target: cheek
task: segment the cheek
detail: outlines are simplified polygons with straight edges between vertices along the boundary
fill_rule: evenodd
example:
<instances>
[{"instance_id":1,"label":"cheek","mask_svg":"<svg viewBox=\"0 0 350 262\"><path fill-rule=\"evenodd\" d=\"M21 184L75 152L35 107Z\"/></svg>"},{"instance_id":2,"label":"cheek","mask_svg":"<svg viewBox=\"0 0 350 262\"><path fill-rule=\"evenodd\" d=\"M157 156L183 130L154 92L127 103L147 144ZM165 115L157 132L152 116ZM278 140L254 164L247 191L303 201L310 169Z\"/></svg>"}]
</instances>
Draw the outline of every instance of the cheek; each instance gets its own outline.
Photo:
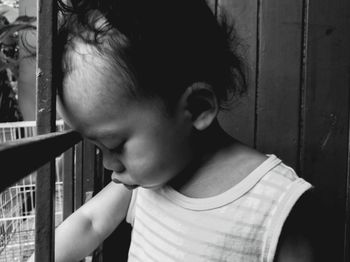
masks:
<instances>
[{"instance_id":1,"label":"cheek","mask_svg":"<svg viewBox=\"0 0 350 262\"><path fill-rule=\"evenodd\" d=\"M164 157L166 153L164 148L168 147L163 143L158 143L159 141L154 139L150 137L149 137L142 139L144 138L135 139L130 141L125 153L126 157L126 161L129 168L142 174L151 171L156 171L156 169L161 169L162 163L166 158Z\"/></svg>"},{"instance_id":2,"label":"cheek","mask_svg":"<svg viewBox=\"0 0 350 262\"><path fill-rule=\"evenodd\" d=\"M138 138L130 141L126 151L126 162L131 176L138 180L148 182L163 180L166 180L175 175L182 169L186 162L188 151L183 141L176 140L174 136L169 136L169 133L157 134L159 135L150 136L150 135Z\"/></svg>"}]
</instances>

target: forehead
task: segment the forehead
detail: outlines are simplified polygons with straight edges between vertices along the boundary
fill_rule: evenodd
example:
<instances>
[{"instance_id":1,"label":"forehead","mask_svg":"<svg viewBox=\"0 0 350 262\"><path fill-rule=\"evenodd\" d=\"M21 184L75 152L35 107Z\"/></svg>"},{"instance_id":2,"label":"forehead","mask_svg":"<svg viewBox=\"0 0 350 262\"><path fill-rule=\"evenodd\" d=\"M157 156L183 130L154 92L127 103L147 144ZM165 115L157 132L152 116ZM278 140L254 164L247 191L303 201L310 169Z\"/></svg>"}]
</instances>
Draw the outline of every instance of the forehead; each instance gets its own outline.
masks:
<instances>
[{"instance_id":1,"label":"forehead","mask_svg":"<svg viewBox=\"0 0 350 262\"><path fill-rule=\"evenodd\" d=\"M66 52L65 57L66 64L68 64L63 82L63 88L66 93L73 94L85 95L91 98L95 96L106 99L113 99L116 97L133 98L137 98L136 85L134 80L122 61L116 61L112 54L97 49L95 46L76 40L70 50Z\"/></svg>"},{"instance_id":2,"label":"forehead","mask_svg":"<svg viewBox=\"0 0 350 262\"><path fill-rule=\"evenodd\" d=\"M69 92L80 91L102 95L110 92L109 96L122 88L125 90L131 89L132 81L126 72L116 65L116 64L108 54L104 54L95 47L78 40L76 40L70 49L66 52L64 62L65 60L64 67L65 75L63 83L64 89ZM78 85L80 89L74 87ZM121 91L117 94L120 95Z\"/></svg>"},{"instance_id":3,"label":"forehead","mask_svg":"<svg viewBox=\"0 0 350 262\"><path fill-rule=\"evenodd\" d=\"M120 111L128 106L132 100L128 87L128 83L120 72L110 65L108 61L100 55L90 46L80 42L76 42L74 48L65 54L69 60L70 68L64 78L62 91L60 95L59 111L65 116L69 116L71 122L78 122L77 119L84 123L86 117L95 118L104 115L114 114L115 111Z\"/></svg>"}]
</instances>

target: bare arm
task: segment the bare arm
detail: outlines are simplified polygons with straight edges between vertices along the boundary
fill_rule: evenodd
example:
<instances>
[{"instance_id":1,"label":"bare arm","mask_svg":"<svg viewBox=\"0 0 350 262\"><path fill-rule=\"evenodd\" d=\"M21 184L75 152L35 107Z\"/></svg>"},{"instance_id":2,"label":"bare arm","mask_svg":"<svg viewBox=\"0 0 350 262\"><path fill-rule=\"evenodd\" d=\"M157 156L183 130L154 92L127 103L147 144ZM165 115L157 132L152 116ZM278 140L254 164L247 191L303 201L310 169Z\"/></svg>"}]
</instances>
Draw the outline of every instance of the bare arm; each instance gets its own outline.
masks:
<instances>
[{"instance_id":1,"label":"bare arm","mask_svg":"<svg viewBox=\"0 0 350 262\"><path fill-rule=\"evenodd\" d=\"M126 216L131 197L131 191L127 190L123 185L111 182L100 192L66 219L55 231L55 262L71 262L80 260L89 254L106 238L107 238ZM33 255L29 261L34 261L34 257Z\"/></svg>"},{"instance_id":2,"label":"bare arm","mask_svg":"<svg viewBox=\"0 0 350 262\"><path fill-rule=\"evenodd\" d=\"M120 223L125 218L131 198L131 191L127 190L123 185L111 182L104 189L65 220L56 230L55 245L55 261L78 261L93 251Z\"/></svg>"}]
</instances>

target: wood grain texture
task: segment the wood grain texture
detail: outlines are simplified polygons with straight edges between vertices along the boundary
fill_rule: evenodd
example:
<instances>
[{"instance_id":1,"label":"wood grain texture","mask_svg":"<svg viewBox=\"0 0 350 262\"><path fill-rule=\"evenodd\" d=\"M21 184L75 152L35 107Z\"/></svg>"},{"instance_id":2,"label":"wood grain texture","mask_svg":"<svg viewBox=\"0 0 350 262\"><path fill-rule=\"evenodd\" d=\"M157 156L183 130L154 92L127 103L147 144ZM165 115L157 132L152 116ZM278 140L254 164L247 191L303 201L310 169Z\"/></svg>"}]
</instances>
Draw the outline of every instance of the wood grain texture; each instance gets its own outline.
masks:
<instances>
[{"instance_id":1,"label":"wood grain texture","mask_svg":"<svg viewBox=\"0 0 350 262\"><path fill-rule=\"evenodd\" d=\"M95 145L88 141L88 140L84 139L83 144L84 142L83 149L83 194L85 195L86 192L91 191L89 192L94 192L95 188L95 178L96 180L95 173L96 169L95 168L95 164L96 152Z\"/></svg>"},{"instance_id":2,"label":"wood grain texture","mask_svg":"<svg viewBox=\"0 0 350 262\"><path fill-rule=\"evenodd\" d=\"M75 153L75 145L68 150L63 154L63 220L67 218L74 210L74 187L75 167L74 169L75 161L74 157ZM64 129L66 130L70 130L70 129L69 125L65 123L64 125Z\"/></svg>"},{"instance_id":3,"label":"wood grain texture","mask_svg":"<svg viewBox=\"0 0 350 262\"><path fill-rule=\"evenodd\" d=\"M102 188L107 184L105 175L104 174L103 158L102 151L98 148L96 148L96 171L95 171L99 181L99 187Z\"/></svg>"},{"instance_id":4,"label":"wood grain texture","mask_svg":"<svg viewBox=\"0 0 350 262\"><path fill-rule=\"evenodd\" d=\"M333 1L329 0L320 1L310 0L308 8L307 41L306 65L304 69L305 85L303 121L304 122L301 149L301 166L302 174L315 185L324 207L325 217L329 219L332 233L328 238L332 239L328 247L334 249L331 261L346 261L344 253L344 246L349 246L344 240L349 238L345 236L345 225L349 223L346 208L348 158L349 106L350 66L350 36L349 32L350 24L350 2L346 0Z\"/></svg>"},{"instance_id":5,"label":"wood grain texture","mask_svg":"<svg viewBox=\"0 0 350 262\"><path fill-rule=\"evenodd\" d=\"M38 0L38 23L37 74L37 118L37 129L38 135L56 131L55 93L53 70L54 57L53 56L54 44L53 40L57 29L56 1L50 0ZM35 232L35 262L46 261L54 261L54 205L55 183L55 162L54 158L50 163L37 170L36 191L36 209Z\"/></svg>"},{"instance_id":6,"label":"wood grain texture","mask_svg":"<svg viewBox=\"0 0 350 262\"><path fill-rule=\"evenodd\" d=\"M73 206L74 200L74 147L66 151L63 156L63 219L66 219L74 210L74 204Z\"/></svg>"},{"instance_id":7,"label":"wood grain texture","mask_svg":"<svg viewBox=\"0 0 350 262\"><path fill-rule=\"evenodd\" d=\"M55 208L54 204L55 188L55 160L41 168L37 171L36 188L35 215L36 213L35 226L35 262L44 261L54 261L54 216Z\"/></svg>"},{"instance_id":8,"label":"wood grain texture","mask_svg":"<svg viewBox=\"0 0 350 262\"><path fill-rule=\"evenodd\" d=\"M229 21L233 19L240 42L237 52L247 64L247 69L248 91L246 95L233 102L232 105L228 111L224 111L219 114L219 121L225 130L234 137L251 146L254 146L255 116L256 75L257 51L257 33L258 1L254 0L237 1L227 0L218 0L217 13L219 18L223 14L228 17Z\"/></svg>"},{"instance_id":9,"label":"wood grain texture","mask_svg":"<svg viewBox=\"0 0 350 262\"><path fill-rule=\"evenodd\" d=\"M74 193L75 191L74 200L74 210L78 209L83 203L84 198L83 193L83 151L83 142L81 142L76 145L75 150L75 176Z\"/></svg>"},{"instance_id":10,"label":"wood grain texture","mask_svg":"<svg viewBox=\"0 0 350 262\"><path fill-rule=\"evenodd\" d=\"M257 96L257 110L256 143L258 149L266 153L273 153L277 155L289 165L296 167L298 163L299 117L300 93L300 75L301 55L302 33L302 14L303 0L290 1L270 0L263 0L260 7L259 32L259 68Z\"/></svg>"},{"instance_id":11,"label":"wood grain texture","mask_svg":"<svg viewBox=\"0 0 350 262\"><path fill-rule=\"evenodd\" d=\"M102 151L96 147L95 148L95 157L94 184L94 195L95 195L103 188L105 184L104 177L104 171L103 164ZM103 243L99 245L99 246L93 253L93 261L99 262L107 261L108 258L104 260L104 241Z\"/></svg>"},{"instance_id":12,"label":"wood grain texture","mask_svg":"<svg viewBox=\"0 0 350 262\"><path fill-rule=\"evenodd\" d=\"M350 112L348 112L348 125L349 123L348 130L348 154L347 169L347 173L346 194L346 201L345 218L345 222L344 251L344 261L349 261L350 259ZM350 94L349 96L349 102L350 100Z\"/></svg>"}]
</instances>

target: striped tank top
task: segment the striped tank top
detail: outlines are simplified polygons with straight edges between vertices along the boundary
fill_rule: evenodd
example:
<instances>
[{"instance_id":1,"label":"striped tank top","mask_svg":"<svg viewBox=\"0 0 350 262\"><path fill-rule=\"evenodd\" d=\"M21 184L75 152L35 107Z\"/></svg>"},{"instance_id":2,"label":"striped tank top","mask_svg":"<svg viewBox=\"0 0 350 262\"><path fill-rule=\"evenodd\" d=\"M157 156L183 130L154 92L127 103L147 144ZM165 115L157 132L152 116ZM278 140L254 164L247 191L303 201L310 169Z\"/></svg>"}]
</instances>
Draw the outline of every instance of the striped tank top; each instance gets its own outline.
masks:
<instances>
[{"instance_id":1,"label":"striped tank top","mask_svg":"<svg viewBox=\"0 0 350 262\"><path fill-rule=\"evenodd\" d=\"M128 262L148 262L146 261L159 262L176 261L180 262L213 261L224 261L247 262L260 261L265 262L273 260L282 227L290 211L301 195L311 187L309 183L297 176L293 169L285 165L275 155L269 155L269 158L265 161L234 187L217 196L206 198L190 198L183 195L169 187L153 190L139 188L134 190L127 216L127 220L133 227Z\"/></svg>"}]
</instances>

